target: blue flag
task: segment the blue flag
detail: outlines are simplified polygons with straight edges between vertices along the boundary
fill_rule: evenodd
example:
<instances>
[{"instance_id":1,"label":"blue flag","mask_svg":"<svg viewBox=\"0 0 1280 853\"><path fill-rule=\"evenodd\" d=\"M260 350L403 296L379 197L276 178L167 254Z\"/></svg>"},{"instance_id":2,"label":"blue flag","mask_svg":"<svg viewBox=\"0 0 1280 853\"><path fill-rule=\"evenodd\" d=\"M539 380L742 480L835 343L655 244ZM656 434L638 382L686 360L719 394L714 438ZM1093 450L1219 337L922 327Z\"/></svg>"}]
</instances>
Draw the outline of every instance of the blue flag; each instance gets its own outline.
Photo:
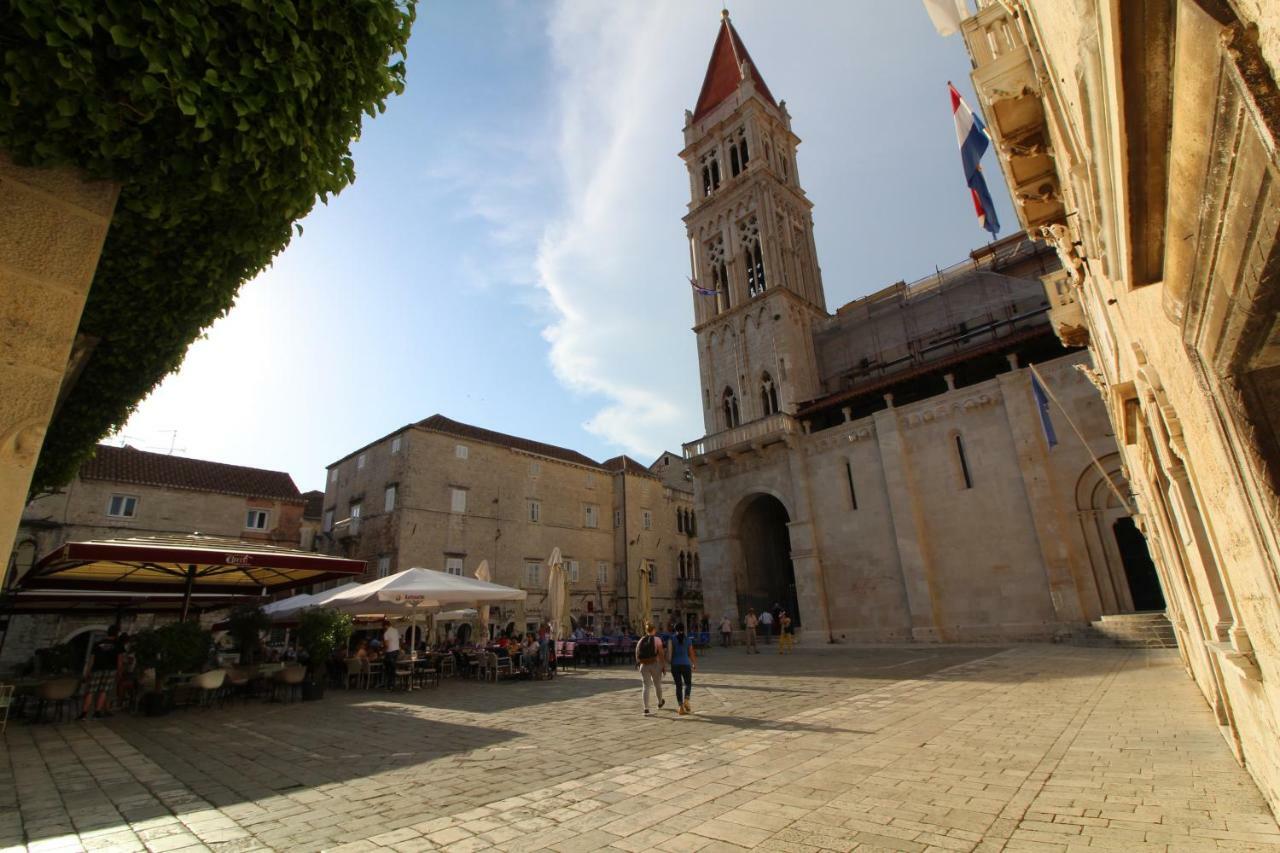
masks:
<instances>
[{"instance_id":1,"label":"blue flag","mask_svg":"<svg viewBox=\"0 0 1280 853\"><path fill-rule=\"evenodd\" d=\"M1032 371L1031 378L1032 392L1036 403L1045 437L1049 447L1054 447L1058 442L1049 411L1049 401L1048 396L1036 373Z\"/></svg>"}]
</instances>

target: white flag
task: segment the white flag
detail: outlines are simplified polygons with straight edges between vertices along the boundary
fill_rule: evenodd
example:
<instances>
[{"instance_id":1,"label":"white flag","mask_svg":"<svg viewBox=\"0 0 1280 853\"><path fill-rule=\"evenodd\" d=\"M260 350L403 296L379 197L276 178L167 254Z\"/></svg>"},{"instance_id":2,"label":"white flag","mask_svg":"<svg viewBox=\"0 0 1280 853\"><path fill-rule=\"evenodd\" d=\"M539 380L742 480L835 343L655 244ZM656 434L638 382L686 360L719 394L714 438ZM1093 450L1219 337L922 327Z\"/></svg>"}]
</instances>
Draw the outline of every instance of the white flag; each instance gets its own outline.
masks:
<instances>
[{"instance_id":1,"label":"white flag","mask_svg":"<svg viewBox=\"0 0 1280 853\"><path fill-rule=\"evenodd\" d=\"M949 36L959 31L961 21L970 14L965 0L923 0L925 8L940 36Z\"/></svg>"}]
</instances>

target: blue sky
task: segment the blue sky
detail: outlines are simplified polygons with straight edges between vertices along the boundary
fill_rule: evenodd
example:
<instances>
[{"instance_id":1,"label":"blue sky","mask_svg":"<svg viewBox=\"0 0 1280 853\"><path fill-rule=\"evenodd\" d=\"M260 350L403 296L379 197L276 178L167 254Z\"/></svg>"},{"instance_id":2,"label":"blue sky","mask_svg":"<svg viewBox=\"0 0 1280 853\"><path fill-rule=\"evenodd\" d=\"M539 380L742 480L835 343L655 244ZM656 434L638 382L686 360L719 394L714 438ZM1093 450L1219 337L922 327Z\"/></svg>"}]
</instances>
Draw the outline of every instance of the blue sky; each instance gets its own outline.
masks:
<instances>
[{"instance_id":1,"label":"blue sky","mask_svg":"<svg viewBox=\"0 0 1280 853\"><path fill-rule=\"evenodd\" d=\"M719 1L545 2L422 2L409 49L407 91L366 127L355 149L357 182L304 220L304 234L241 292L236 308L191 347L184 365L143 402L116 441L201 458L289 471L301 489L323 488L324 466L381 435L437 412L465 422L567 446L600 460L624 451L645 461L702 434L684 229L688 184L679 152L684 112L696 99L719 23ZM730 7L734 22L775 96L786 101L802 144L797 158L801 182L815 204L816 237L829 308L959 260L987 239L975 220L960 166L945 84L952 79L975 107L968 81L969 62L959 37L939 38L920 3L859 0L795 3L737 0ZM1005 236L1015 220L993 156L985 165ZM223 403L230 418L208 419L210 401Z\"/></svg>"}]
</instances>

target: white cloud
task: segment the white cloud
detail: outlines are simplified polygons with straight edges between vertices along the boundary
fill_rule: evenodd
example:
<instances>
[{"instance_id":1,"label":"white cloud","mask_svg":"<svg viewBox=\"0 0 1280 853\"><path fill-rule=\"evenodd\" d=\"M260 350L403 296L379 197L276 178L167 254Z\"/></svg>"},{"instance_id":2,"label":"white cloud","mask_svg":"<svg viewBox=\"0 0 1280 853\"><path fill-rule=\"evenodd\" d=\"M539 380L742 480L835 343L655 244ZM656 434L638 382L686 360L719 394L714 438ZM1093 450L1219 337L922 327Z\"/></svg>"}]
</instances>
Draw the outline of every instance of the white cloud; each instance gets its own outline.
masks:
<instances>
[{"instance_id":1,"label":"white cloud","mask_svg":"<svg viewBox=\"0 0 1280 853\"><path fill-rule=\"evenodd\" d=\"M681 145L680 125L684 107L692 102L714 31L714 17L690 27L688 10L675 2L625 6L566 2L557 7L549 22L554 78L559 83L559 157L565 188L566 212L544 232L536 260L539 283L548 295L557 318L544 332L555 376L573 390L604 397L608 401L585 425L588 430L644 459L702 434L698 414L697 366L693 336L688 331L692 314L680 217L687 192L686 174L676 155Z\"/></svg>"}]
</instances>

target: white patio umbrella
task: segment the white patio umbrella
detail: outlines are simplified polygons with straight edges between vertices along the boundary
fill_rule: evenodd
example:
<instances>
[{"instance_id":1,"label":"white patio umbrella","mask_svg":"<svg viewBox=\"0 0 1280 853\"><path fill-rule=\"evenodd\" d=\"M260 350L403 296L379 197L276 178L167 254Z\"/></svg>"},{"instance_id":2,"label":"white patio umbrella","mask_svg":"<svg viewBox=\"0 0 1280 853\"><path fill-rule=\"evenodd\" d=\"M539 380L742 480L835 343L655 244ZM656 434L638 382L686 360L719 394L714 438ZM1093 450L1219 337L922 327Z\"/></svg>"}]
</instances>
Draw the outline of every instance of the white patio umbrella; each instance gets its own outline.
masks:
<instances>
[{"instance_id":1,"label":"white patio umbrella","mask_svg":"<svg viewBox=\"0 0 1280 853\"><path fill-rule=\"evenodd\" d=\"M548 620L551 625L553 639L564 639L567 634L565 624L569 617L567 589L568 581L564 567L560 549L556 546L547 561L549 567L546 598Z\"/></svg>"},{"instance_id":2,"label":"white patio umbrella","mask_svg":"<svg viewBox=\"0 0 1280 853\"><path fill-rule=\"evenodd\" d=\"M354 614L377 613L407 617L413 624L418 614L453 605L468 605L474 607L484 603L500 601L523 600L527 594L524 590L504 586L448 573L420 568L412 568L369 582L331 598L323 605Z\"/></svg>"},{"instance_id":3,"label":"white patio umbrella","mask_svg":"<svg viewBox=\"0 0 1280 853\"><path fill-rule=\"evenodd\" d=\"M363 583L351 581L334 588L318 593L311 595L311 601L308 606L315 607L322 607L327 606L328 602L334 598L359 587L363 586Z\"/></svg>"},{"instance_id":4,"label":"white patio umbrella","mask_svg":"<svg viewBox=\"0 0 1280 853\"><path fill-rule=\"evenodd\" d=\"M479 622L479 632L484 641L488 642L489 634L488 628L490 612L489 605L483 604L478 608ZM491 582L489 565L487 560L482 560L476 569L474 575L476 579L486 582Z\"/></svg>"},{"instance_id":5,"label":"white patio umbrella","mask_svg":"<svg viewBox=\"0 0 1280 853\"><path fill-rule=\"evenodd\" d=\"M262 611L274 621L285 621L296 617L301 610L311 605L316 596L309 594L298 594L272 602L262 607Z\"/></svg>"}]
</instances>

